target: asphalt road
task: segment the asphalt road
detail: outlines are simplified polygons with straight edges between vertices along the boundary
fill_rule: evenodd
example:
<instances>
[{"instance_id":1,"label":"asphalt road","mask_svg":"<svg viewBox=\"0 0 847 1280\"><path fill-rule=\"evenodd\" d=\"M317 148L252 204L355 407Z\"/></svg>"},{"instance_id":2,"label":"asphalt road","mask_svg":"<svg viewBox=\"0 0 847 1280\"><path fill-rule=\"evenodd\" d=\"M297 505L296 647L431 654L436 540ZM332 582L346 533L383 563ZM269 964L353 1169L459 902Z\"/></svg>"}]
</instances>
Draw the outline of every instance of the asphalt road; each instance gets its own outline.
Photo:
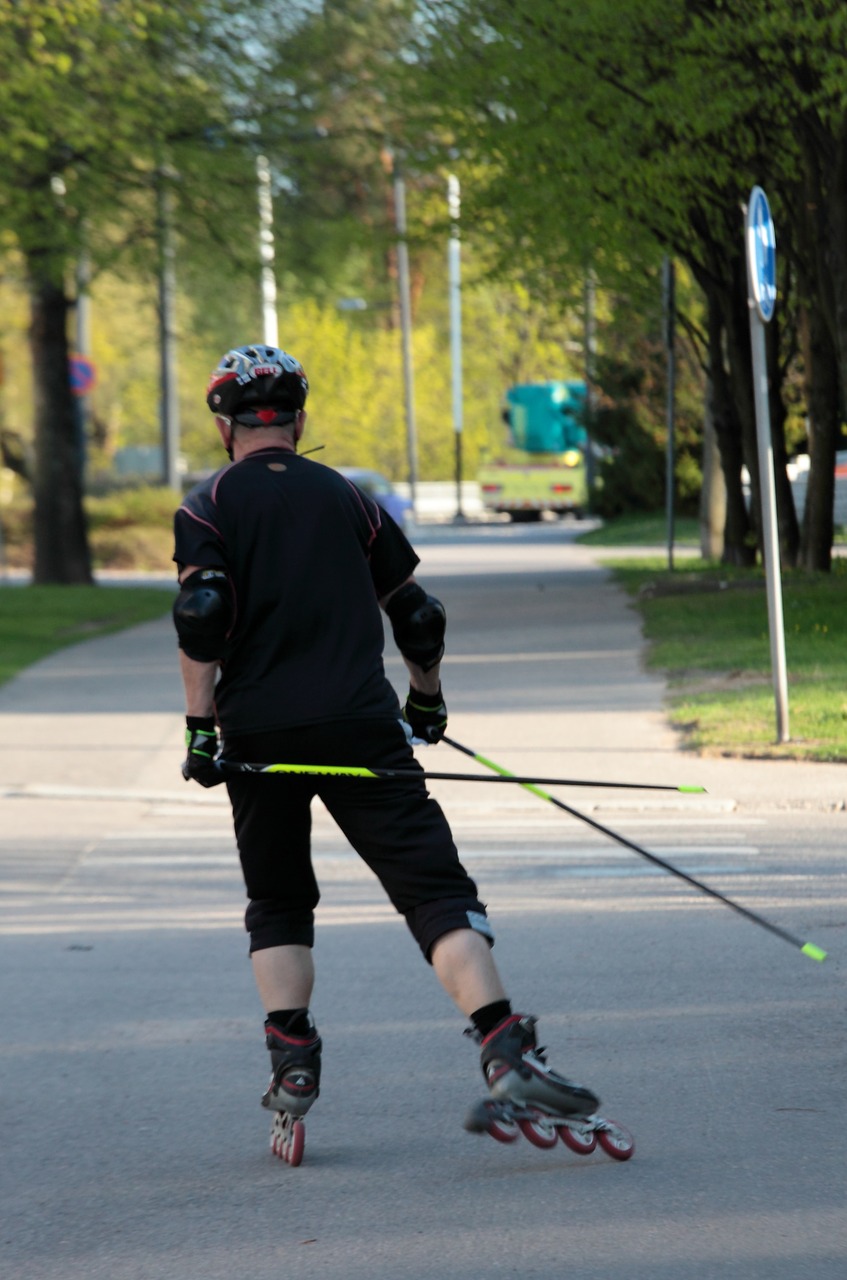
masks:
<instances>
[{"instance_id":1,"label":"asphalt road","mask_svg":"<svg viewBox=\"0 0 847 1280\"><path fill-rule=\"evenodd\" d=\"M181 699L169 623L155 623L55 655L0 691L1 1089L2 1124L0 1274L19 1280L130 1280L307 1277L429 1280L513 1275L608 1280L819 1280L846 1274L843 960L847 913L845 785L838 767L702 760L681 753L661 714L662 683L642 670L637 619L586 550L571 546L568 526L427 531L421 538L422 578L446 601L451 627L445 682L453 736L517 772L708 785L705 798L573 788L557 793L575 808L831 953L824 966L653 866L625 847L517 788L434 783L496 924L498 957L517 1006L535 1013L552 1062L601 1093L604 1111L634 1131L638 1150L630 1163L499 1143L462 1131L464 1110L484 1090L474 1048L404 928L320 808L315 812L315 855L324 896L319 912L317 1014L325 1045L323 1094L308 1118L305 1163L292 1170L267 1151L267 1116L258 1106L267 1060L241 923L243 896L224 798L180 782ZM427 766L466 770L471 762L444 746L421 753ZM402 667L392 658L387 669L401 688Z\"/></svg>"}]
</instances>

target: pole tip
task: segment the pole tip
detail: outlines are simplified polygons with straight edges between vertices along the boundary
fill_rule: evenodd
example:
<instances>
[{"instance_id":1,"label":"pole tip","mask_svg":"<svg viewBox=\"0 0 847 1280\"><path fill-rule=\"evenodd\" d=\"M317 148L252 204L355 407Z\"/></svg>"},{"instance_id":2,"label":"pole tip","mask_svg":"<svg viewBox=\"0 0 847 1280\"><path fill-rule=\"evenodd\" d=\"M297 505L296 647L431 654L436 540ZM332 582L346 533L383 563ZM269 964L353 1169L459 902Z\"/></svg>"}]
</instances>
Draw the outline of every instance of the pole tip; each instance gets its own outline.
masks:
<instances>
[{"instance_id":1,"label":"pole tip","mask_svg":"<svg viewBox=\"0 0 847 1280\"><path fill-rule=\"evenodd\" d=\"M802 953L821 963L826 960L828 954L824 950L812 943L807 943L801 948Z\"/></svg>"},{"instance_id":2,"label":"pole tip","mask_svg":"<svg viewBox=\"0 0 847 1280\"><path fill-rule=\"evenodd\" d=\"M677 789L680 793L701 794L706 794L706 788L702 786L692 785L680 785Z\"/></svg>"}]
</instances>

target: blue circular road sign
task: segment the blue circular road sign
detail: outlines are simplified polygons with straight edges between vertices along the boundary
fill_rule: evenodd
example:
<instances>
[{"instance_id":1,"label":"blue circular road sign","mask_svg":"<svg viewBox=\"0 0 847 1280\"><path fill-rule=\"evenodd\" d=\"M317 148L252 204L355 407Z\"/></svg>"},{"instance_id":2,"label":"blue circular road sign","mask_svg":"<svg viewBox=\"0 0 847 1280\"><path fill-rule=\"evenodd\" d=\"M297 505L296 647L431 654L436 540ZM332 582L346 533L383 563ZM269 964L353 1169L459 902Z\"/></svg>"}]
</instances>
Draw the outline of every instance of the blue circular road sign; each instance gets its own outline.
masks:
<instances>
[{"instance_id":1,"label":"blue circular road sign","mask_svg":"<svg viewBox=\"0 0 847 1280\"><path fill-rule=\"evenodd\" d=\"M76 355L69 357L69 379L71 392L77 396L85 396L93 387L96 380L96 371L93 362L86 357Z\"/></svg>"},{"instance_id":2,"label":"blue circular road sign","mask_svg":"<svg viewBox=\"0 0 847 1280\"><path fill-rule=\"evenodd\" d=\"M747 210L746 229L747 259L752 299L763 322L768 323L773 317L777 297L776 280L776 247L774 226L765 192L756 185L751 192Z\"/></svg>"}]
</instances>

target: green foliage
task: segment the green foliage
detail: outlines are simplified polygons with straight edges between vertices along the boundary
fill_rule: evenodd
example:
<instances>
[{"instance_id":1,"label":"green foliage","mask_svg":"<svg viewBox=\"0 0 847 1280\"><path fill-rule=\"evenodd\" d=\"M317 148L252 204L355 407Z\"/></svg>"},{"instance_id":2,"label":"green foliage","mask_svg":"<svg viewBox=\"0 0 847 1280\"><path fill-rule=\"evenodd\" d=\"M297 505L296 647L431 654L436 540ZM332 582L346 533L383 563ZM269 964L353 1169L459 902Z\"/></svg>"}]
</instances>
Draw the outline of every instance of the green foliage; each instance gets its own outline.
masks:
<instances>
[{"instance_id":1,"label":"green foliage","mask_svg":"<svg viewBox=\"0 0 847 1280\"><path fill-rule=\"evenodd\" d=\"M0 230L9 230L28 259L49 260L54 278L67 260L85 246L96 263L110 259L122 246L123 235L131 228L133 241L149 244L153 226L154 175L166 162L171 166L181 198L192 204L196 222L205 198L193 179L208 181L213 171L208 140L227 123L221 95L210 91L211 63L197 34L216 19L216 6L197 0L170 7L153 0L68 0L60 6L48 0L22 0L0 10L0 56L5 71L0 86L0 116L4 121L0 175ZM219 180L215 200L218 218L230 185L229 150L222 146L214 160Z\"/></svg>"},{"instance_id":2,"label":"green foliage","mask_svg":"<svg viewBox=\"0 0 847 1280\"><path fill-rule=\"evenodd\" d=\"M599 462L597 490L591 507L597 514L607 518L630 512L648 512L660 508L666 502L668 360L659 301L659 283L649 307L636 307L627 296L612 296L608 313L599 324L600 348L594 366L595 404L591 428L591 438L606 450ZM687 334L678 332L675 341L676 360L674 432L675 508L682 513L695 515L702 482L701 461L704 379ZM693 308L692 289L683 275L680 290L685 303Z\"/></svg>"},{"instance_id":3,"label":"green foliage","mask_svg":"<svg viewBox=\"0 0 847 1280\"><path fill-rule=\"evenodd\" d=\"M85 511L94 566L99 568L156 570L169 572L173 570L173 516L182 496L167 488L142 486L121 488L102 496L88 496L85 501ZM31 569L33 562L33 501L27 494L5 502L0 510L0 526L6 563L13 568Z\"/></svg>"},{"instance_id":4,"label":"green foliage","mask_svg":"<svg viewBox=\"0 0 847 1280\"><path fill-rule=\"evenodd\" d=\"M847 382L847 254L843 229L847 215L842 182L847 130L843 76L844 7L836 0L810 6L801 0L753 0L740 6L717 1L649 0L636 6L595 0L577 6L554 0L421 0L412 104L422 138L438 121L444 141L476 175L468 212L480 235L494 240L498 268L519 258L540 288L559 290L592 268L601 288L645 302L643 292L663 251L685 261L709 300L710 318L719 318L729 371L734 425L743 432L748 465L755 471L740 205L755 182L765 185L771 198L780 242L780 328L785 337L781 361L790 362L798 323L797 301L824 317L838 351L842 391ZM807 385L791 405L790 448L812 400ZM737 474L727 477L739 505L738 450L724 449ZM783 371L771 363L771 394L777 399ZM697 474L688 457L677 479L693 483ZM831 453L814 464L831 467Z\"/></svg>"},{"instance_id":5,"label":"green foliage","mask_svg":"<svg viewBox=\"0 0 847 1280\"><path fill-rule=\"evenodd\" d=\"M181 495L166 487L141 486L123 489L101 497L87 497L85 505L90 530L117 529L141 526L163 529L172 532L174 514L181 501Z\"/></svg>"}]
</instances>

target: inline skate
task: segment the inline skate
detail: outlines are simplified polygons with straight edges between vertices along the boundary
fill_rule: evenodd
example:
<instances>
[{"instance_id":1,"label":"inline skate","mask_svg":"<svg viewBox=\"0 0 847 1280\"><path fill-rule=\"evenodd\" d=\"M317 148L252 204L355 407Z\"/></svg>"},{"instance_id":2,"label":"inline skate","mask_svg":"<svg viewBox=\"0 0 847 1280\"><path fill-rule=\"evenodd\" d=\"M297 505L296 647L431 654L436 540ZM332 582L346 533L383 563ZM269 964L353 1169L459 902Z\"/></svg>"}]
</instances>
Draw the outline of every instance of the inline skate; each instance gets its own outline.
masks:
<instances>
[{"instance_id":1,"label":"inline skate","mask_svg":"<svg viewBox=\"0 0 847 1280\"><path fill-rule=\"evenodd\" d=\"M271 1130L270 1145L273 1154L293 1166L298 1166L303 1158L305 1143L305 1129L303 1118L319 1095L321 1060L321 1040L309 1015L310 1031L306 1034L295 1035L289 1029L280 1027L269 1021L265 1023L266 1044L271 1053L272 1075L267 1089L261 1100L262 1106L274 1112Z\"/></svg>"},{"instance_id":2,"label":"inline skate","mask_svg":"<svg viewBox=\"0 0 847 1280\"><path fill-rule=\"evenodd\" d=\"M472 1029L468 1033L481 1044L481 1067L491 1093L471 1108L464 1121L465 1130L476 1133L487 1133L500 1142L515 1142L521 1134L542 1150L554 1147L559 1139L577 1154L589 1155L599 1145L610 1156L619 1161L629 1160L634 1151L634 1139L622 1126L597 1114L599 1099L590 1090L563 1077L547 1065L544 1048L538 1047L534 1030L537 1019L532 1016L515 1014L505 1019L484 1038Z\"/></svg>"}]
</instances>

